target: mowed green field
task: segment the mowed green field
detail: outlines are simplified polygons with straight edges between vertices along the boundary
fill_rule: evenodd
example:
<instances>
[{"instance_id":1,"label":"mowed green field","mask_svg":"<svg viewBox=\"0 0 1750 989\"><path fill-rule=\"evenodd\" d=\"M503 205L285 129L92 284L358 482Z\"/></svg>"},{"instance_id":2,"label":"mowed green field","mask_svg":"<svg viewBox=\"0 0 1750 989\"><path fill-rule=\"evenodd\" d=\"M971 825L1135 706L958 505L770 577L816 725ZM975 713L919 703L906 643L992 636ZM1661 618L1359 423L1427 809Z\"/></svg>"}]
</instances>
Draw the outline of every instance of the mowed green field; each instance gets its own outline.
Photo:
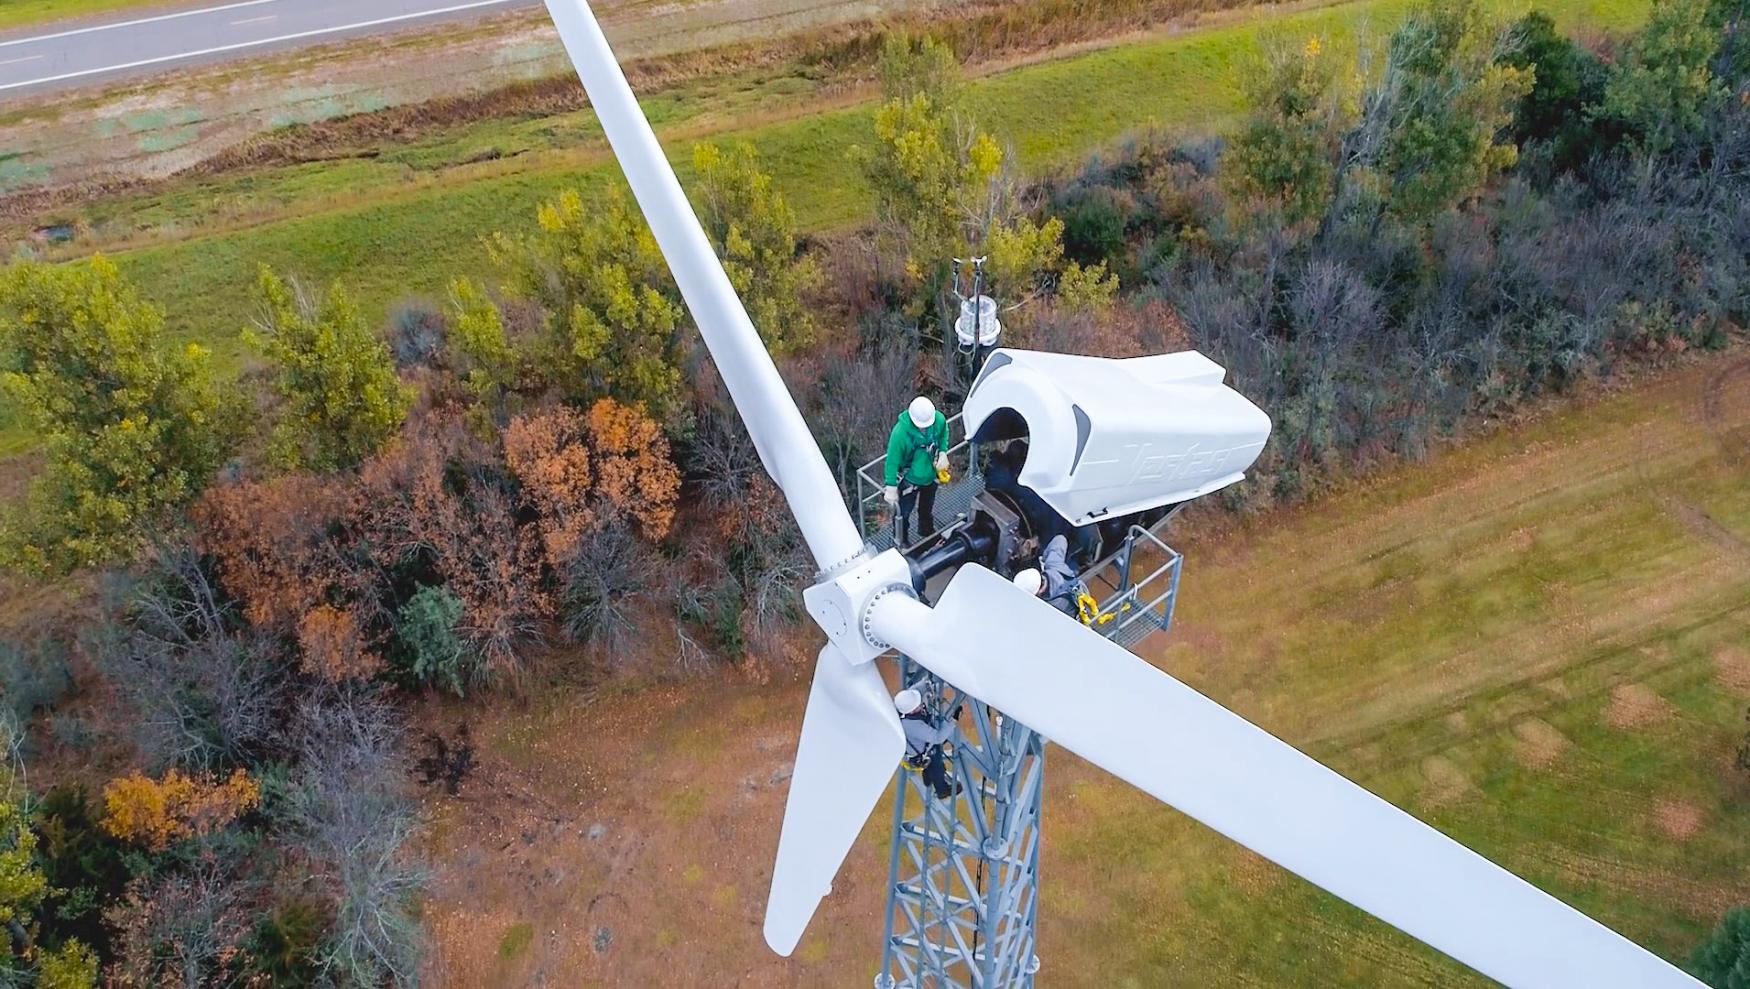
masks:
<instances>
[{"instance_id":1,"label":"mowed green field","mask_svg":"<svg viewBox=\"0 0 1750 989\"><path fill-rule=\"evenodd\" d=\"M40 23L154 6L165 7L165 0L0 0L0 32Z\"/></svg>"},{"instance_id":2,"label":"mowed green field","mask_svg":"<svg viewBox=\"0 0 1750 989\"><path fill-rule=\"evenodd\" d=\"M158 213L170 215L177 240L124 252L117 262L168 310L179 333L214 345L228 360L238 355L237 333L248 316L255 265L264 262L318 283L340 280L375 314L407 297L442 297L451 277L487 274L481 236L493 230L531 227L536 206L565 187L599 188L619 177L588 111L540 120L495 124L450 138L441 156L488 147L518 151L518 140L548 148L560 136L567 148L531 152L532 167L505 175L500 163L433 174L420 171L417 152L387 155L388 161L331 162L246 174L174 188L157 197L126 202L144 222ZM1383 36L1410 6L1410 0L1365 0L1297 13L1261 11L1240 23L1117 46L988 75L971 85L971 103L980 121L1014 147L1022 165L1032 173L1069 165L1129 134L1152 128L1216 130L1240 109L1239 76L1264 31L1324 37L1336 44L1356 34ZM870 106L833 109L737 130L713 108L736 106L738 94L726 88L658 96L647 104L685 182L694 138L747 139L754 144L809 230L854 226L872 215L869 194L848 157L851 147L870 138ZM173 219L189 212L218 223L226 201L285 198L293 211L338 198L350 205L203 235L199 221ZM1628 29L1644 15L1647 0L1551 0L1540 5L1569 27ZM29 437L17 428L0 431L0 453L28 448ZM1497 0L1503 17L1525 10L1525 0Z\"/></svg>"},{"instance_id":3,"label":"mowed green field","mask_svg":"<svg viewBox=\"0 0 1750 989\"><path fill-rule=\"evenodd\" d=\"M1728 907L1750 900L1750 776L1733 766L1750 702L1750 359L1742 349L1403 468L1304 508L1259 515L1224 533L1198 528L1173 538L1188 557L1176 627L1143 647L1150 660L1514 871L1669 958L1683 959ZM749 986L868 985L879 953L889 811L879 807L794 961L767 955L758 929L806 684L760 677L642 691L632 699L549 692L476 723L482 766L461 799L441 806L433 852L441 865L426 915L434 933L433 982L453 986L530 984L537 971L558 985L702 984L727 971ZM1486 981L1055 748L1049 756L1040 920L1041 983L1062 987L1484 986ZM494 948L523 924L547 933L513 957ZM649 652L663 656L668 633L656 630ZM591 947L605 927L612 950Z\"/></svg>"}]
</instances>

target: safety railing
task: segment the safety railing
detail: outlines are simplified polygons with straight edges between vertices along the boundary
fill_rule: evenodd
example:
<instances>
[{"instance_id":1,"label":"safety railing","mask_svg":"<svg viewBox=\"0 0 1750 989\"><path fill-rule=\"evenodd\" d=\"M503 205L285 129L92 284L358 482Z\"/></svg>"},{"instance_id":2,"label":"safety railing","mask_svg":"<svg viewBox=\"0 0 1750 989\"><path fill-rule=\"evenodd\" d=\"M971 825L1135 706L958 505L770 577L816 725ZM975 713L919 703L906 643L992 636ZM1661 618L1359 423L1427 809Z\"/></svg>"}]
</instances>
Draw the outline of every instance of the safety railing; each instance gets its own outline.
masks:
<instances>
[{"instance_id":1,"label":"safety railing","mask_svg":"<svg viewBox=\"0 0 1750 989\"><path fill-rule=\"evenodd\" d=\"M1091 627L1128 649L1154 632L1167 630L1171 623L1184 558L1150 529L1133 525L1120 548L1084 573L1081 579L1099 603L1084 618ZM1161 561L1153 570L1139 578L1135 571L1157 560ZM1155 527L1164 527L1168 519L1162 519ZM1101 598L1102 587L1107 593Z\"/></svg>"}]
</instances>

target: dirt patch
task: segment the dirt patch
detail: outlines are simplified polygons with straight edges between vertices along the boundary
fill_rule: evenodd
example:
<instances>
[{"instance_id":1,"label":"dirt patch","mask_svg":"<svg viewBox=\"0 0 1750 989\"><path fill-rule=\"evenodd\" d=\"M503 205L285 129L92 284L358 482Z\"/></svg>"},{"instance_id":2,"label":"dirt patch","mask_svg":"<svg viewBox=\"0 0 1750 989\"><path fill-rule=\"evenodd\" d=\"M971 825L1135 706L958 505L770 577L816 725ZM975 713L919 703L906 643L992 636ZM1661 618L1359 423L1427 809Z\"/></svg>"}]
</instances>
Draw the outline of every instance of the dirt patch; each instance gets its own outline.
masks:
<instances>
[{"instance_id":1,"label":"dirt patch","mask_svg":"<svg viewBox=\"0 0 1750 989\"><path fill-rule=\"evenodd\" d=\"M1750 696L1750 652L1743 648L1732 646L1725 646L1716 651L1713 658L1716 682L1727 691L1740 696Z\"/></svg>"},{"instance_id":2,"label":"dirt patch","mask_svg":"<svg viewBox=\"0 0 1750 989\"><path fill-rule=\"evenodd\" d=\"M1457 764L1442 756L1432 756L1422 761L1421 770L1424 781L1422 792L1422 802L1425 807L1434 808L1447 806L1460 802L1476 793L1476 787L1469 777Z\"/></svg>"},{"instance_id":3,"label":"dirt patch","mask_svg":"<svg viewBox=\"0 0 1750 989\"><path fill-rule=\"evenodd\" d=\"M1515 755L1522 764L1533 769L1546 769L1559 759L1569 744L1568 739L1557 729L1541 719L1531 718L1516 722L1512 727L1515 743Z\"/></svg>"},{"instance_id":4,"label":"dirt patch","mask_svg":"<svg viewBox=\"0 0 1750 989\"><path fill-rule=\"evenodd\" d=\"M1669 837L1679 840L1687 840L1699 832L1705 821L1705 812L1700 807L1688 802L1676 800L1661 800L1655 808L1654 815L1660 830Z\"/></svg>"},{"instance_id":5,"label":"dirt patch","mask_svg":"<svg viewBox=\"0 0 1750 989\"><path fill-rule=\"evenodd\" d=\"M1616 729L1633 729L1645 727L1665 720L1671 713L1670 705L1664 698L1643 684L1633 683L1612 687L1610 703L1605 713L1606 722Z\"/></svg>"}]
</instances>

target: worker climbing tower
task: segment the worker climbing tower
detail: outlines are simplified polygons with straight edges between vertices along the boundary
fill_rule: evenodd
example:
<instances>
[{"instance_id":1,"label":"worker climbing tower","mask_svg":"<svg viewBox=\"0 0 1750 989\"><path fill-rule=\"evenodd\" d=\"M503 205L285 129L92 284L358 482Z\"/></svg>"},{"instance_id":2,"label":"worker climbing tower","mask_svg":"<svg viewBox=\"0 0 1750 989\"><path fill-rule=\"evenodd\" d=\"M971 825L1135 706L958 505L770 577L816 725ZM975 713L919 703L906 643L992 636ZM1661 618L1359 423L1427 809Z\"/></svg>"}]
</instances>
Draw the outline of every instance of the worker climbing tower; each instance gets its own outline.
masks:
<instances>
[{"instance_id":1,"label":"worker climbing tower","mask_svg":"<svg viewBox=\"0 0 1750 989\"><path fill-rule=\"evenodd\" d=\"M932 714L943 718L964 704L958 730L952 737L952 777L959 791L948 800L940 800L918 771L901 767L896 791L889 871L888 906L882 969L875 981L877 989L976 987L1031 987L1040 962L1034 950L1045 741L1032 730L936 678L925 677L923 691ZM909 684L923 672L904 660L901 668Z\"/></svg>"}]
</instances>

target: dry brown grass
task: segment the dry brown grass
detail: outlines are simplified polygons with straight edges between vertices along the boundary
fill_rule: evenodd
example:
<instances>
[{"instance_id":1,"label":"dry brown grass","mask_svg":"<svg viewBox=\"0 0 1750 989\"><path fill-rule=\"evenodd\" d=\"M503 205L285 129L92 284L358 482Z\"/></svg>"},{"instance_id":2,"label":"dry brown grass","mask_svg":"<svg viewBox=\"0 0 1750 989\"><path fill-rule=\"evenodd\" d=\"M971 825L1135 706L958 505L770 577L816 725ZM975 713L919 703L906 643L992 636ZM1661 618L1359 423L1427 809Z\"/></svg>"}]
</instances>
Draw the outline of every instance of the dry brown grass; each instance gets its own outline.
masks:
<instances>
[{"instance_id":1,"label":"dry brown grass","mask_svg":"<svg viewBox=\"0 0 1750 989\"><path fill-rule=\"evenodd\" d=\"M1750 651L1734 646L1722 646L1714 655L1716 682L1729 691L1740 696L1750 696Z\"/></svg>"},{"instance_id":2,"label":"dry brown grass","mask_svg":"<svg viewBox=\"0 0 1750 989\"><path fill-rule=\"evenodd\" d=\"M1705 811L1695 804L1681 800L1668 799L1659 801L1654 810L1654 816L1659 829L1669 837L1681 841L1691 838L1701 830L1705 821Z\"/></svg>"},{"instance_id":3,"label":"dry brown grass","mask_svg":"<svg viewBox=\"0 0 1750 989\"><path fill-rule=\"evenodd\" d=\"M1467 799L1477 793L1476 786L1462 768L1445 756L1432 756L1423 760L1420 767L1424 785L1421 792L1421 800L1423 807L1431 809L1446 807Z\"/></svg>"},{"instance_id":4,"label":"dry brown grass","mask_svg":"<svg viewBox=\"0 0 1750 989\"><path fill-rule=\"evenodd\" d=\"M1529 718L1514 724L1512 730L1515 741L1515 753L1522 763L1532 769L1547 769L1557 761L1569 745L1567 738L1557 729L1546 722L1536 718Z\"/></svg>"},{"instance_id":5,"label":"dry brown grass","mask_svg":"<svg viewBox=\"0 0 1750 989\"><path fill-rule=\"evenodd\" d=\"M1668 702L1645 684L1632 683L1615 686L1610 693L1610 702L1605 713L1606 722L1617 729L1638 729L1658 723L1670 716L1671 708Z\"/></svg>"}]
</instances>

